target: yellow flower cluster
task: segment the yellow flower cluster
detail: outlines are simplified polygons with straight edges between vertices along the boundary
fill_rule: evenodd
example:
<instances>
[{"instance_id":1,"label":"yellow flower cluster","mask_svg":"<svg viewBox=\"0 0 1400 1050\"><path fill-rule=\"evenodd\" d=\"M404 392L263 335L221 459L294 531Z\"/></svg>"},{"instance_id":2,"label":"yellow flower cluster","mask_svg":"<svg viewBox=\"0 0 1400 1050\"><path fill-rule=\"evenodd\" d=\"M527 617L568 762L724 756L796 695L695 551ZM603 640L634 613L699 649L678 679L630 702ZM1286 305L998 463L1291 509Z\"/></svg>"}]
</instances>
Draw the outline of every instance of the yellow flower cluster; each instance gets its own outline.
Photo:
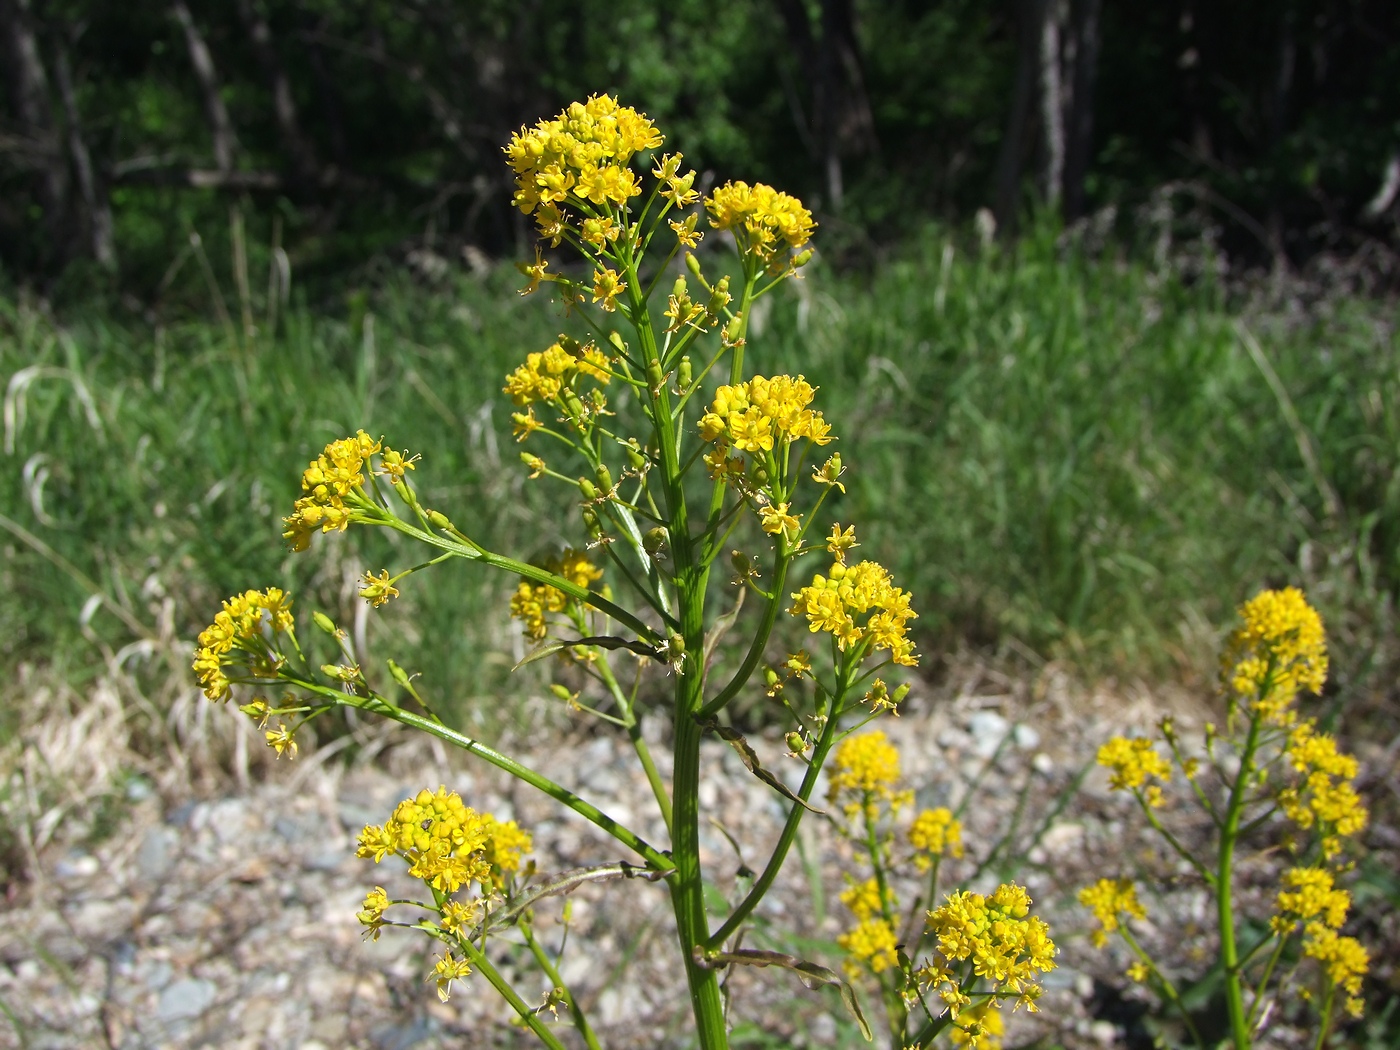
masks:
<instances>
[{"instance_id":1,"label":"yellow flower cluster","mask_svg":"<svg viewBox=\"0 0 1400 1050\"><path fill-rule=\"evenodd\" d=\"M854 883L841 893L840 900L855 916L858 921L864 921L878 915L883 914L883 904L881 898L878 880L873 877L861 883Z\"/></svg>"},{"instance_id":2,"label":"yellow flower cluster","mask_svg":"<svg viewBox=\"0 0 1400 1050\"><path fill-rule=\"evenodd\" d=\"M915 818L907 834L909 843L916 851L915 863L921 871L927 871L931 866L931 858L944 856L961 857L963 853L962 834L962 825L945 806L921 811Z\"/></svg>"},{"instance_id":3,"label":"yellow flower cluster","mask_svg":"<svg viewBox=\"0 0 1400 1050\"><path fill-rule=\"evenodd\" d=\"M1144 738L1113 737L1100 748L1097 755L1097 763L1111 770L1110 784L1113 789L1137 791L1145 786L1144 799L1148 805L1155 807L1162 804L1161 786L1148 783L1154 779L1165 782L1170 779L1171 769L1167 761L1156 752L1152 741Z\"/></svg>"},{"instance_id":4,"label":"yellow flower cluster","mask_svg":"<svg viewBox=\"0 0 1400 1050\"><path fill-rule=\"evenodd\" d=\"M290 631L293 625L290 596L278 588L269 588L265 591L250 590L227 599L211 625L199 634L193 667L200 685L210 700L221 700L227 697L231 685L223 669L230 664L228 657L236 649L254 657L254 666L272 672L271 662L274 657L265 640L264 626L275 634Z\"/></svg>"},{"instance_id":5,"label":"yellow flower cluster","mask_svg":"<svg viewBox=\"0 0 1400 1050\"><path fill-rule=\"evenodd\" d=\"M812 583L792 595L795 603L789 612L807 617L810 632L826 631L835 636L842 651L867 642L872 649L889 651L893 663L914 666L919 662L907 633L907 623L918 615L911 609L909 593L894 586L890 573L876 562L868 560L849 566L839 561L832 565L829 576L814 575Z\"/></svg>"},{"instance_id":6,"label":"yellow flower cluster","mask_svg":"<svg viewBox=\"0 0 1400 1050\"><path fill-rule=\"evenodd\" d=\"M516 406L524 408L538 402L554 402L566 389L575 390L578 377L587 377L606 385L610 378L608 358L592 344L581 345L572 340L562 338L544 351L527 354L526 363L514 370L507 378L503 392L509 395Z\"/></svg>"},{"instance_id":7,"label":"yellow flower cluster","mask_svg":"<svg viewBox=\"0 0 1400 1050\"><path fill-rule=\"evenodd\" d=\"M641 192L636 175L627 165L637 152L660 148L664 139L649 119L635 109L619 105L615 97L596 94L583 103L575 102L552 119L539 120L533 128L522 127L503 149L516 177L515 203L523 213L534 214L542 236L559 243L567 215L560 206L568 204L594 217L623 209L631 198ZM605 232L594 231L599 236L607 237Z\"/></svg>"},{"instance_id":8,"label":"yellow flower cluster","mask_svg":"<svg viewBox=\"0 0 1400 1050\"><path fill-rule=\"evenodd\" d=\"M1351 896L1346 890L1335 888L1332 873L1323 868L1301 867L1288 870L1284 875L1284 883L1291 888L1280 891L1276 899L1278 914L1271 919L1271 928L1277 933L1287 933L1297 928L1300 923L1315 920L1332 929L1341 929L1351 904Z\"/></svg>"},{"instance_id":9,"label":"yellow flower cluster","mask_svg":"<svg viewBox=\"0 0 1400 1050\"><path fill-rule=\"evenodd\" d=\"M1253 703L1268 722L1285 726L1292 722L1291 706L1300 689L1320 693L1329 668L1322 620L1298 588L1290 587L1279 590L1264 590L1238 609L1243 624L1232 636L1225 652L1225 675L1233 690Z\"/></svg>"},{"instance_id":10,"label":"yellow flower cluster","mask_svg":"<svg viewBox=\"0 0 1400 1050\"><path fill-rule=\"evenodd\" d=\"M1369 953L1354 937L1339 935L1336 931L1319 922L1307 924L1303 949L1304 956L1315 960L1320 964L1329 989L1342 989L1346 994L1345 1008L1351 1016L1359 1018L1363 1014L1364 1004L1361 996L1361 983L1369 968Z\"/></svg>"},{"instance_id":11,"label":"yellow flower cluster","mask_svg":"<svg viewBox=\"0 0 1400 1050\"><path fill-rule=\"evenodd\" d=\"M717 188L704 202L714 228L733 232L741 253L752 255L771 272L781 272L789 263L788 252L800 248L808 242L815 227L810 211L797 199L761 183L751 186L741 181L733 181Z\"/></svg>"},{"instance_id":12,"label":"yellow flower cluster","mask_svg":"<svg viewBox=\"0 0 1400 1050\"><path fill-rule=\"evenodd\" d=\"M922 970L921 977L938 991L956 1016L961 1006L969 1002L954 973L953 964L970 960L973 974L991 983L993 992L1017 994L1018 1004L1033 1010L1041 990L1037 974L1053 970L1056 950L1045 921L1029 915L1030 900L1024 889L1014 884L1002 884L989 896L966 891L949 894L944 905L927 914L928 929L937 936L942 962Z\"/></svg>"},{"instance_id":13,"label":"yellow flower cluster","mask_svg":"<svg viewBox=\"0 0 1400 1050\"><path fill-rule=\"evenodd\" d=\"M1324 855L1329 859L1341 851L1341 838L1357 834L1366 826L1369 815L1351 781L1358 773L1358 764L1354 757L1338 750L1333 736L1315 731L1312 719L1296 725L1291 731L1285 749L1290 766L1300 779L1280 790L1278 800L1286 816L1301 828L1308 829L1317 826L1322 837Z\"/></svg>"},{"instance_id":14,"label":"yellow flower cluster","mask_svg":"<svg viewBox=\"0 0 1400 1050\"><path fill-rule=\"evenodd\" d=\"M506 875L519 869L521 854L532 849L531 837L512 822L503 822L465 806L458 794L441 787L435 792L425 789L398 804L389 820L381 826L367 825L360 834L357 855L379 862L392 853L409 862L409 875L444 893L451 894L472 881L487 889L499 886ZM367 897L366 911L375 911Z\"/></svg>"},{"instance_id":15,"label":"yellow flower cluster","mask_svg":"<svg viewBox=\"0 0 1400 1050\"><path fill-rule=\"evenodd\" d=\"M949 1031L949 1041L952 1046L974 1050L1000 1050L1002 1043L1001 1038L1004 1033L1004 1023L996 1000L989 999L960 1012Z\"/></svg>"},{"instance_id":16,"label":"yellow flower cluster","mask_svg":"<svg viewBox=\"0 0 1400 1050\"><path fill-rule=\"evenodd\" d=\"M572 599L557 587L521 580L510 602L510 615L522 622L524 633L530 640L539 641L546 637L548 631L547 614L566 611ZM588 588L603 576L603 571L592 563L584 552L567 547L559 557L547 560L544 564L545 568L582 588Z\"/></svg>"},{"instance_id":17,"label":"yellow flower cluster","mask_svg":"<svg viewBox=\"0 0 1400 1050\"><path fill-rule=\"evenodd\" d=\"M767 453L797 438L805 438L818 445L828 444L833 438L822 414L809 408L816 390L801 376L778 375L771 377L756 376L746 382L721 386L717 391L710 410L699 420L701 438L718 445L721 452L731 446L743 453Z\"/></svg>"},{"instance_id":18,"label":"yellow flower cluster","mask_svg":"<svg viewBox=\"0 0 1400 1050\"><path fill-rule=\"evenodd\" d=\"M893 809L906 803L912 793L894 791L893 787L900 779L900 757L898 749L889 742L884 732L877 730L856 736L849 736L838 745L831 759L828 799L833 802L843 795L848 795L847 812L853 815L864 808L869 812L879 800L888 801Z\"/></svg>"},{"instance_id":19,"label":"yellow flower cluster","mask_svg":"<svg viewBox=\"0 0 1400 1050\"><path fill-rule=\"evenodd\" d=\"M860 922L854 929L838 936L838 945L854 958L845 967L850 974L859 972L853 960L861 960L875 975L898 965L896 936L889 922L881 917L872 917Z\"/></svg>"},{"instance_id":20,"label":"yellow flower cluster","mask_svg":"<svg viewBox=\"0 0 1400 1050\"><path fill-rule=\"evenodd\" d=\"M366 463L372 455L382 453L383 472L401 478L405 469L413 469L413 459L384 448L361 429L355 437L336 440L327 445L321 455L308 466L302 477L302 496L295 501L293 514L284 519L284 537L295 551L306 550L315 531L344 530L352 519L354 511L346 505L347 498L364 484Z\"/></svg>"},{"instance_id":21,"label":"yellow flower cluster","mask_svg":"<svg viewBox=\"0 0 1400 1050\"><path fill-rule=\"evenodd\" d=\"M1137 895L1133 880L1124 878L1120 879L1102 878L1093 885L1082 889L1078 895L1078 902L1092 911L1101 928L1092 931L1091 940L1096 947L1103 947L1107 940L1107 935L1117 931L1126 918L1145 919L1146 912Z\"/></svg>"}]
</instances>

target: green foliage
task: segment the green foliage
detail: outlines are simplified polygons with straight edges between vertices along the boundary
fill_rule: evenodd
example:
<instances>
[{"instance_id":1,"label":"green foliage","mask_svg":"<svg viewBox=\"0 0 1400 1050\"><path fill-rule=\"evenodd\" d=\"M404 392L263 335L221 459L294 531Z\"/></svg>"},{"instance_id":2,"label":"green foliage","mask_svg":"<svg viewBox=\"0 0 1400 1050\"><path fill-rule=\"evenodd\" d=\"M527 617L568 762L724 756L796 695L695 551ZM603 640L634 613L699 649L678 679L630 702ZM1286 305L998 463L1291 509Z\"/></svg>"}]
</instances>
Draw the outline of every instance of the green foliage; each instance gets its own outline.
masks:
<instances>
[{"instance_id":1,"label":"green foliage","mask_svg":"<svg viewBox=\"0 0 1400 1050\"><path fill-rule=\"evenodd\" d=\"M1381 307L1358 299L1330 303L1305 319L1250 319L1261 346L1316 451L1320 476L1303 463L1298 436L1241 339L1236 315L1208 285L1188 286L1127 260L1094 259L1058 246L1047 233L1027 240L1015 253L970 249L937 233L868 279L815 273L755 322L774 368L803 373L819 386L818 405L844 421L842 458L851 466L848 495L830 513L844 522L862 521L863 553L878 558L914 591L926 648L965 637L976 644L1016 640L1087 667L1141 669L1168 660L1186 674L1208 667L1214 641L1201 625L1222 622L1242 590L1267 582L1309 585L1334 634L1344 688L1385 628L1384 605L1400 579L1400 347ZM362 426L411 450L434 448L432 476L452 483L424 494L453 513L480 515L472 527L486 542L509 532L515 549L540 550L565 539L541 490L517 478L501 379L524 352L545 346L561 323L512 294L518 277L506 272L428 290L397 278L293 309L274 337L255 336L247 348L216 320L187 319L153 329L105 306L67 311L60 324L26 301L3 300L0 369L15 407L14 451L0 459L5 511L147 623L163 594L174 598L177 632L192 638L218 599L238 588L279 579L353 623L354 592L342 559L355 552L360 570L399 564L383 536L365 534L306 559L285 559L276 540L296 490L296 469L328 440ZM471 700L505 679L470 677L475 656L510 648L504 593L481 592L477 578L425 573L372 628L400 631L408 621L456 646L418 649L416 631L395 644L400 660L426 673L433 694ZM96 657L79 630L84 588L8 534L0 597L0 660L65 663L76 680ZM119 644L128 628L99 610L90 628ZM27 386L14 378L23 368L52 368ZM1318 480L1334 492L1339 515L1330 519ZM524 513L497 496L520 487ZM95 423L78 393L75 375L94 406ZM180 279L199 287L194 262Z\"/></svg>"}]
</instances>

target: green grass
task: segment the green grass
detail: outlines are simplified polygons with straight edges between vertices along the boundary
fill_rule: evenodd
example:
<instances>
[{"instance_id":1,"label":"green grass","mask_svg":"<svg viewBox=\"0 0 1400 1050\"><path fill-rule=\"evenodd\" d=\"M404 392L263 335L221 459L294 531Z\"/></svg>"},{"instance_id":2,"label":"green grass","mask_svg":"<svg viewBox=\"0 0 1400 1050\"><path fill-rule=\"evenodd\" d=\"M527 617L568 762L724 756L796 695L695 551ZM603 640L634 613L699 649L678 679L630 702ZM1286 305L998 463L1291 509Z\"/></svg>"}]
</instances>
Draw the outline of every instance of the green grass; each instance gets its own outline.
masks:
<instances>
[{"instance_id":1,"label":"green grass","mask_svg":"<svg viewBox=\"0 0 1400 1050\"><path fill-rule=\"evenodd\" d=\"M850 492L833 514L861 526L866 552L885 560L915 595L926 652L956 643L1013 644L1099 671L1198 673L1210 664L1215 623L1263 583L1301 582L1321 604L1341 653L1342 687L1360 686L1400 573L1394 548L1400 532L1400 349L1384 303L1338 298L1301 315L1261 313L1244 324L1214 286L1189 286L1128 261L1083 259L1042 234L1009 251L969 251L936 234L868 277L810 276L755 323L749 359L755 369L801 371L814 382L850 467ZM507 270L429 290L396 277L346 295L343 305L293 308L270 336L238 337L239 320L194 317L154 327L98 306L53 319L21 296L0 297L0 377L7 385L7 451L0 459L0 510L53 552L7 532L0 576L0 662L47 666L78 684L133 633L122 618L191 638L226 593L279 581L353 625L356 571L402 565L411 555L380 534L319 543L311 556L287 556L278 536L302 466L327 440L362 427L425 456L416 477L430 506L440 506L488 543L528 555L571 538L566 496L523 480L500 379L528 350L542 347L563 322L539 301L516 296L517 275ZM371 627L393 655L466 713L505 692L517 634L504 619L509 581L480 577L467 565L417 577ZM94 588L111 604L83 612Z\"/></svg>"}]
</instances>

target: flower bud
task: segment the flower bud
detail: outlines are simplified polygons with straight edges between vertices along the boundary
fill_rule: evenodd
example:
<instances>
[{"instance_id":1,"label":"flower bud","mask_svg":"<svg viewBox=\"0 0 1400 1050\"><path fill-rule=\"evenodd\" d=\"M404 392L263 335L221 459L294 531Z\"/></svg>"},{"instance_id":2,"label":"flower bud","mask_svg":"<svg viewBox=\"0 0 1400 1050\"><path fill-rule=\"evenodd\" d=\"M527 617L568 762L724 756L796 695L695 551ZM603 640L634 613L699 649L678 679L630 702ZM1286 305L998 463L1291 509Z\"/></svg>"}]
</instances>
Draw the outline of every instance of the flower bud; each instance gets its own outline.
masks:
<instances>
[{"instance_id":1,"label":"flower bud","mask_svg":"<svg viewBox=\"0 0 1400 1050\"><path fill-rule=\"evenodd\" d=\"M684 299L687 294L687 283L684 275L678 275L674 284L672 294L678 299Z\"/></svg>"},{"instance_id":2,"label":"flower bud","mask_svg":"<svg viewBox=\"0 0 1400 1050\"><path fill-rule=\"evenodd\" d=\"M406 671L398 664L392 658L387 661L388 668L395 682L401 686L407 688L410 684L410 677Z\"/></svg>"},{"instance_id":3,"label":"flower bud","mask_svg":"<svg viewBox=\"0 0 1400 1050\"><path fill-rule=\"evenodd\" d=\"M551 693L557 698L563 701L568 702L574 698L574 694L564 685L557 683L552 683L549 687Z\"/></svg>"},{"instance_id":4,"label":"flower bud","mask_svg":"<svg viewBox=\"0 0 1400 1050\"><path fill-rule=\"evenodd\" d=\"M339 628L330 617L323 612L316 610L313 614L313 621L317 627L330 636L334 638L340 637L341 633Z\"/></svg>"},{"instance_id":5,"label":"flower bud","mask_svg":"<svg viewBox=\"0 0 1400 1050\"><path fill-rule=\"evenodd\" d=\"M703 280L700 265L698 260L694 254L687 252L685 258L685 263L688 270L695 276Z\"/></svg>"}]
</instances>

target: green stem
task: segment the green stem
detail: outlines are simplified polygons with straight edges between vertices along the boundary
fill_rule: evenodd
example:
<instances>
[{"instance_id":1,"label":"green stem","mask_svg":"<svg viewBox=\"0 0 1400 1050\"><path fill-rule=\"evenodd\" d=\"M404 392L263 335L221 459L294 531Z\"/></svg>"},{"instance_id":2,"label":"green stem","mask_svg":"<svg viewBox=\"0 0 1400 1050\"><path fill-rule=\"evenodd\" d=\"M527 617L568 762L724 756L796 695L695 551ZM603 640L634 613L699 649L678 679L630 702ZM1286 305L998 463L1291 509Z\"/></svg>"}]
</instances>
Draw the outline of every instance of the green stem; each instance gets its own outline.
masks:
<instances>
[{"instance_id":1,"label":"green stem","mask_svg":"<svg viewBox=\"0 0 1400 1050\"><path fill-rule=\"evenodd\" d=\"M1155 978L1164 995L1173 1005L1179 1013L1197 1047L1204 1048L1204 1043L1174 985L1161 971L1125 926L1120 925L1119 931L1123 939Z\"/></svg>"},{"instance_id":2,"label":"green stem","mask_svg":"<svg viewBox=\"0 0 1400 1050\"><path fill-rule=\"evenodd\" d=\"M299 688L311 691L345 705L378 714L436 737L484 760L516 778L538 789L594 824L645 859L648 866L657 871L669 870L673 864L665 854L653 847L637 834L574 793L546 777L485 745L435 721L395 706L377 695L362 697L340 692L308 680L286 677L285 681Z\"/></svg>"},{"instance_id":3,"label":"green stem","mask_svg":"<svg viewBox=\"0 0 1400 1050\"><path fill-rule=\"evenodd\" d=\"M1259 733L1259 717L1255 714L1251 719L1237 774L1231 789L1220 838L1215 887L1217 903L1221 958L1225 978L1226 996L1233 1042L1236 1050L1248 1050L1251 1044L1248 1019L1245 1011L1232 898L1232 880L1234 855L1245 799L1254 768L1253 760Z\"/></svg>"},{"instance_id":4,"label":"green stem","mask_svg":"<svg viewBox=\"0 0 1400 1050\"><path fill-rule=\"evenodd\" d=\"M1314 1046L1314 1050L1324 1050L1327 1037L1330 1032L1331 1022L1335 1003L1336 985L1330 985L1326 994L1318 1036Z\"/></svg>"},{"instance_id":5,"label":"green stem","mask_svg":"<svg viewBox=\"0 0 1400 1050\"><path fill-rule=\"evenodd\" d=\"M1255 997L1247 1018L1248 1027L1252 1033L1257 1023L1257 1019L1263 1007L1269 982L1285 947L1288 938L1279 933L1275 947L1269 958L1262 976L1256 987Z\"/></svg>"},{"instance_id":6,"label":"green stem","mask_svg":"<svg viewBox=\"0 0 1400 1050\"><path fill-rule=\"evenodd\" d=\"M551 1050L566 1050L565 1046L549 1029L530 1006L524 1002L509 983L492 965L482 951L478 950L466 937L457 937L457 943L472 964L506 1000L528 1028Z\"/></svg>"},{"instance_id":7,"label":"green stem","mask_svg":"<svg viewBox=\"0 0 1400 1050\"><path fill-rule=\"evenodd\" d=\"M535 959L555 988L562 989L567 998L568 1009L577 1029L583 1037L589 1050L601 1050L598 1040L574 994L563 980L553 962L535 936L528 922L522 922L520 928Z\"/></svg>"},{"instance_id":8,"label":"green stem","mask_svg":"<svg viewBox=\"0 0 1400 1050\"><path fill-rule=\"evenodd\" d=\"M673 824L672 805L670 795L650 753L649 748L642 734L640 721L635 715L632 701L621 688L609 664L605 654L599 652L599 673L623 714L623 722L659 807L668 832L672 831Z\"/></svg>"},{"instance_id":9,"label":"green stem","mask_svg":"<svg viewBox=\"0 0 1400 1050\"><path fill-rule=\"evenodd\" d=\"M704 945L707 950L717 950L733 934L766 894L781 869L807 808L803 805L793 803L777 843L764 869L747 894L729 917ZM834 742L838 705L834 698L823 731L816 745L806 773L797 794L804 803L810 798L827 755Z\"/></svg>"}]
</instances>

